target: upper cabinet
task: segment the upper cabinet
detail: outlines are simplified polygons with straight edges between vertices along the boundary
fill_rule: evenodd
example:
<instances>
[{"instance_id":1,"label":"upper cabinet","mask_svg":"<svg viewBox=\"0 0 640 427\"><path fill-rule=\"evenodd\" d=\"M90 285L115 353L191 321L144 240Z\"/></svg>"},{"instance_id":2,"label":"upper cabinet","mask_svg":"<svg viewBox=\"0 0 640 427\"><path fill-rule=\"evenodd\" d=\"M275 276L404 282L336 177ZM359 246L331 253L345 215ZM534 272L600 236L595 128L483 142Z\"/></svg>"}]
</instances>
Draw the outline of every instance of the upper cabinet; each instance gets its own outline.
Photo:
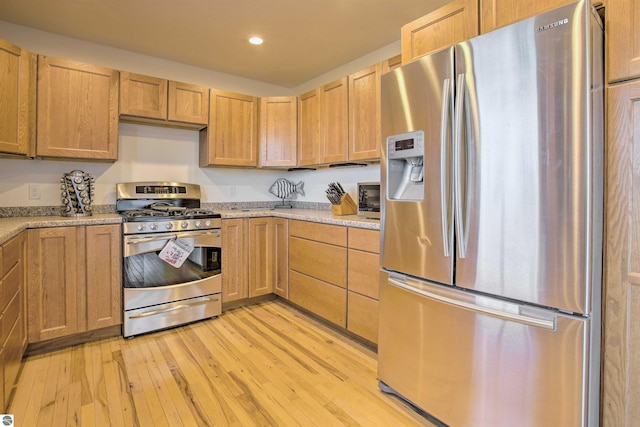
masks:
<instances>
[{"instance_id":1,"label":"upper cabinet","mask_svg":"<svg viewBox=\"0 0 640 427\"><path fill-rule=\"evenodd\" d=\"M229 166L252 167L257 166L257 132L258 98L251 96L220 90L210 89L210 104L209 127L200 132L200 166L204 167L211 166Z\"/></svg>"},{"instance_id":2,"label":"upper cabinet","mask_svg":"<svg viewBox=\"0 0 640 427\"><path fill-rule=\"evenodd\" d=\"M308 166L320 164L320 137L321 133L320 98L320 89L316 88L303 94L298 97L298 148L297 152L298 158L297 166Z\"/></svg>"},{"instance_id":3,"label":"upper cabinet","mask_svg":"<svg viewBox=\"0 0 640 427\"><path fill-rule=\"evenodd\" d=\"M382 62L382 72L383 74L393 70L400 67L402 64L402 56L403 55L399 54L386 60Z\"/></svg>"},{"instance_id":4,"label":"upper cabinet","mask_svg":"<svg viewBox=\"0 0 640 427\"><path fill-rule=\"evenodd\" d=\"M37 156L49 157L92 160L117 160L118 126L118 71L106 68L45 56L38 56L37 117Z\"/></svg>"},{"instance_id":5,"label":"upper cabinet","mask_svg":"<svg viewBox=\"0 0 640 427\"><path fill-rule=\"evenodd\" d=\"M0 39L0 154L24 156L32 156L34 152L35 132L33 132L35 121L35 55Z\"/></svg>"},{"instance_id":6,"label":"upper cabinet","mask_svg":"<svg viewBox=\"0 0 640 427\"><path fill-rule=\"evenodd\" d=\"M478 20L478 0L455 0L435 11L405 25L401 28L402 64L410 62L418 57L445 47L450 46L475 36L479 35ZM517 6L520 2L513 0L510 2Z\"/></svg>"},{"instance_id":7,"label":"upper cabinet","mask_svg":"<svg viewBox=\"0 0 640 427\"><path fill-rule=\"evenodd\" d=\"M269 97L259 98L260 109L259 120L260 124L259 135L259 167L283 167L288 168L297 166L297 96L290 97Z\"/></svg>"},{"instance_id":8,"label":"upper cabinet","mask_svg":"<svg viewBox=\"0 0 640 427\"><path fill-rule=\"evenodd\" d=\"M384 64L380 63L362 70L349 76L349 149L348 156L349 160L368 160L379 159L380 155L380 78Z\"/></svg>"},{"instance_id":9,"label":"upper cabinet","mask_svg":"<svg viewBox=\"0 0 640 427\"><path fill-rule=\"evenodd\" d=\"M529 1L507 0L484 0L480 2L481 4L481 32L486 33L495 29L536 15L572 2L569 0L543 0Z\"/></svg>"},{"instance_id":10,"label":"upper cabinet","mask_svg":"<svg viewBox=\"0 0 640 427\"><path fill-rule=\"evenodd\" d=\"M640 77L640 5L637 1L629 0L622 0L614 2L608 2L605 16L606 22L607 66L608 82L615 82Z\"/></svg>"},{"instance_id":11,"label":"upper cabinet","mask_svg":"<svg viewBox=\"0 0 640 427\"><path fill-rule=\"evenodd\" d=\"M321 121L322 137L320 142L321 150L321 155L320 162L324 164L344 162L347 160L348 132L348 78L344 77L324 85L321 89Z\"/></svg>"},{"instance_id":12,"label":"upper cabinet","mask_svg":"<svg viewBox=\"0 0 640 427\"><path fill-rule=\"evenodd\" d=\"M199 86L183 83L122 71L120 75L120 114L125 121L130 121L162 125L171 125L178 126L182 123L195 125L199 130L208 124L209 103L208 89Z\"/></svg>"}]
</instances>

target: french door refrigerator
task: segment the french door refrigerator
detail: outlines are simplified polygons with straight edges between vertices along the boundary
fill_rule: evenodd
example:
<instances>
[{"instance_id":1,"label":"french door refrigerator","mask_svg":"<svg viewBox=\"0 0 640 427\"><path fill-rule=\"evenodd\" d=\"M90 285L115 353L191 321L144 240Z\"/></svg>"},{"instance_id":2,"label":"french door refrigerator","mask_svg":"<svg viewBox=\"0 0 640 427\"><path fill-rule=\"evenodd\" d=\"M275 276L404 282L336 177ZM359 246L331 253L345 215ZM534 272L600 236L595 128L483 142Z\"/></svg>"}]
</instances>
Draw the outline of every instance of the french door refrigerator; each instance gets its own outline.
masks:
<instances>
[{"instance_id":1,"label":"french door refrigerator","mask_svg":"<svg viewBox=\"0 0 640 427\"><path fill-rule=\"evenodd\" d=\"M599 422L599 387L603 198L603 31L599 17L588 2L580 1L480 36L419 59L382 76L382 128L381 191L382 197L378 370L381 390L397 394L449 426L597 426Z\"/></svg>"}]
</instances>

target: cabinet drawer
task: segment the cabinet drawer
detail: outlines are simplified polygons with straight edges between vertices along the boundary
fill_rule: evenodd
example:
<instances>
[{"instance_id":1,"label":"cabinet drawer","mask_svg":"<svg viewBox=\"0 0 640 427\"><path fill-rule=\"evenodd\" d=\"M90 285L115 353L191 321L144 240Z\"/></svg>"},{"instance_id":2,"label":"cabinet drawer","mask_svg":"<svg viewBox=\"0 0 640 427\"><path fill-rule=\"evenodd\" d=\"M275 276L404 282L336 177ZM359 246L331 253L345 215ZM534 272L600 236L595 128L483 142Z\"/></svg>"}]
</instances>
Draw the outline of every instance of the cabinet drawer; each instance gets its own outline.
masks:
<instances>
[{"instance_id":1,"label":"cabinet drawer","mask_svg":"<svg viewBox=\"0 0 640 427\"><path fill-rule=\"evenodd\" d=\"M348 292L348 324L347 329L352 332L372 342L377 344L378 340L378 301L358 294L353 292Z\"/></svg>"},{"instance_id":2,"label":"cabinet drawer","mask_svg":"<svg viewBox=\"0 0 640 427\"><path fill-rule=\"evenodd\" d=\"M379 267L379 255L372 253L349 249L348 252L348 289L378 300Z\"/></svg>"},{"instance_id":3,"label":"cabinet drawer","mask_svg":"<svg viewBox=\"0 0 640 427\"><path fill-rule=\"evenodd\" d=\"M347 271L347 249L345 248L294 237L290 237L289 244L290 264L290 269L298 271L341 287L346 287Z\"/></svg>"},{"instance_id":4,"label":"cabinet drawer","mask_svg":"<svg viewBox=\"0 0 640 427\"><path fill-rule=\"evenodd\" d=\"M347 227L294 220L290 220L289 225L289 235L340 246L347 246Z\"/></svg>"},{"instance_id":5,"label":"cabinet drawer","mask_svg":"<svg viewBox=\"0 0 640 427\"><path fill-rule=\"evenodd\" d=\"M23 240L21 237L16 237L11 240L7 243L3 245L2 250L2 255L0 259L2 259L2 268L5 274L11 270L19 261L22 254L20 245Z\"/></svg>"},{"instance_id":6,"label":"cabinet drawer","mask_svg":"<svg viewBox=\"0 0 640 427\"><path fill-rule=\"evenodd\" d=\"M21 301L20 294L16 294L14 297L7 305L2 316L1 321L2 326L1 331L1 344L5 344L10 332L19 316L20 316L20 309Z\"/></svg>"},{"instance_id":7,"label":"cabinet drawer","mask_svg":"<svg viewBox=\"0 0 640 427\"><path fill-rule=\"evenodd\" d=\"M374 253L379 253L380 243L380 232L377 230L373 230L354 228L349 228L348 235L348 247L351 248Z\"/></svg>"},{"instance_id":8,"label":"cabinet drawer","mask_svg":"<svg viewBox=\"0 0 640 427\"><path fill-rule=\"evenodd\" d=\"M11 390L18 376L23 353L22 349L23 335L23 331L21 327L22 322L22 318L18 318L14 323L4 347L0 356L0 360L4 369L4 408L6 408L6 404L11 394Z\"/></svg>"},{"instance_id":9,"label":"cabinet drawer","mask_svg":"<svg viewBox=\"0 0 640 427\"><path fill-rule=\"evenodd\" d=\"M346 327L346 305L347 293L346 289L341 288L293 271L291 271L289 279L290 283L289 293L290 301L320 316L325 319L342 327Z\"/></svg>"},{"instance_id":10,"label":"cabinet drawer","mask_svg":"<svg viewBox=\"0 0 640 427\"><path fill-rule=\"evenodd\" d=\"M22 287L23 281L23 269L18 266L14 266L8 273L4 278L1 283L2 292L0 294L3 302L7 302L11 300L18 290Z\"/></svg>"}]
</instances>

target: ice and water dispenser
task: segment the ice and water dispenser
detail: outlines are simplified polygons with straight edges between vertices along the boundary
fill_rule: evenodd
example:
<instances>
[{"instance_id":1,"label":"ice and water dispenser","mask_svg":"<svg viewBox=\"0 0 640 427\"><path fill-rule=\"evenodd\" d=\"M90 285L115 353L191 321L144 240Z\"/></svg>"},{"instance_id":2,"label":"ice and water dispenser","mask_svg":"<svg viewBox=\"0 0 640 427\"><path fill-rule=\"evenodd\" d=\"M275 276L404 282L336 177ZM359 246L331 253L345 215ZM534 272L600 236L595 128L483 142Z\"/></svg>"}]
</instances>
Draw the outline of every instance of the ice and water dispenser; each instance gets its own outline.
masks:
<instances>
[{"instance_id":1,"label":"ice and water dispenser","mask_svg":"<svg viewBox=\"0 0 640 427\"><path fill-rule=\"evenodd\" d=\"M387 146L387 198L393 200L400 200L419 201L424 199L424 131L415 131L411 132L390 136L386 140Z\"/></svg>"}]
</instances>

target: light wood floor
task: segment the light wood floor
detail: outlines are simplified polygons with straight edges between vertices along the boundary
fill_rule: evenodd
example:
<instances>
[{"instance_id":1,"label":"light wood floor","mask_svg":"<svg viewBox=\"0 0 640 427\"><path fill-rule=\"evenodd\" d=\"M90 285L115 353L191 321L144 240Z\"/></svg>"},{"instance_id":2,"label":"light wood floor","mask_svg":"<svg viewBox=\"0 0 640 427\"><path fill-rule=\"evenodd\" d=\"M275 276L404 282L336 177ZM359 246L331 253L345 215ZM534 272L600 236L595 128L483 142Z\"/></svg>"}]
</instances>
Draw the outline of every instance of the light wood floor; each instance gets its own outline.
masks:
<instances>
[{"instance_id":1,"label":"light wood floor","mask_svg":"<svg viewBox=\"0 0 640 427\"><path fill-rule=\"evenodd\" d=\"M399 400L378 390L376 376L376 354L281 302L271 301L226 312L218 318L130 339L118 337L78 346L26 359L9 412L14 414L16 426L269 426L433 426Z\"/></svg>"}]
</instances>

